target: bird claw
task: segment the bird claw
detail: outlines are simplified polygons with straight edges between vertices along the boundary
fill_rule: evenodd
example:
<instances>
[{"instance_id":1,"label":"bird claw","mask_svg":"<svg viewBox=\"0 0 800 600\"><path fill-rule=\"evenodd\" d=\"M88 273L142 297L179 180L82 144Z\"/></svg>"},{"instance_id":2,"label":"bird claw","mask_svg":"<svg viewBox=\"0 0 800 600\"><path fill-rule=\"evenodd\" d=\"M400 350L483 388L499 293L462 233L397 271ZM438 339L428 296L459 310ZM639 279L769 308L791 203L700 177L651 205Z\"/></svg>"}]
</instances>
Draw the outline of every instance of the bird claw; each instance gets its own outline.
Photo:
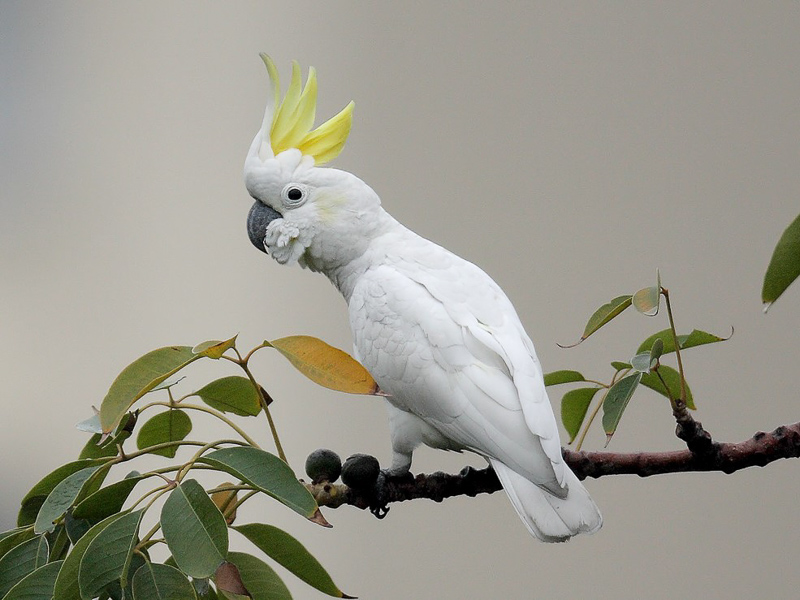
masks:
<instances>
[{"instance_id":1,"label":"bird claw","mask_svg":"<svg viewBox=\"0 0 800 600\"><path fill-rule=\"evenodd\" d=\"M465 466L459 473L460 478L467 478L471 476L477 470L473 468L474 467L467 465L469 466Z\"/></svg>"},{"instance_id":2,"label":"bird claw","mask_svg":"<svg viewBox=\"0 0 800 600\"><path fill-rule=\"evenodd\" d=\"M483 469L477 469L473 467L468 465L466 466L459 472L459 476L463 479L474 477L487 474L493 471L492 467L490 465Z\"/></svg>"},{"instance_id":3,"label":"bird claw","mask_svg":"<svg viewBox=\"0 0 800 600\"><path fill-rule=\"evenodd\" d=\"M382 482L385 487L388 479L398 483L410 483L414 481L414 477L407 468L391 469L381 469L378 481L384 480Z\"/></svg>"},{"instance_id":4,"label":"bird claw","mask_svg":"<svg viewBox=\"0 0 800 600\"><path fill-rule=\"evenodd\" d=\"M383 519L389 511L389 483L413 483L414 477L406 468L405 470L381 469L373 488L372 500L369 509L374 516L379 519Z\"/></svg>"}]
</instances>

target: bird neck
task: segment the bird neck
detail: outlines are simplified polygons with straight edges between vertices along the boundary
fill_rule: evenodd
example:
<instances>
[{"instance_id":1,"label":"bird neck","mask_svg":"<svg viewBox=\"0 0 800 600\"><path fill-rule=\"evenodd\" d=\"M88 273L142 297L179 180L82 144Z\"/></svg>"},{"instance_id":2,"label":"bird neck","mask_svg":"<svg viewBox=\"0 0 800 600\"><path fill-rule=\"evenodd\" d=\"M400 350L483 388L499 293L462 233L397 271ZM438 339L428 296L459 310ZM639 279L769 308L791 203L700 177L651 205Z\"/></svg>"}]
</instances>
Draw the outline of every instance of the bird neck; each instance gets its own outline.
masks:
<instances>
[{"instance_id":1,"label":"bird neck","mask_svg":"<svg viewBox=\"0 0 800 600\"><path fill-rule=\"evenodd\" d=\"M398 247L397 243L414 234L381 208L377 218L381 221L368 238L362 238L363 244L358 246L358 251L353 253L350 259L321 270L342 294L348 303L358 280L369 270L388 263L390 256L388 248L402 248L402 243Z\"/></svg>"}]
</instances>

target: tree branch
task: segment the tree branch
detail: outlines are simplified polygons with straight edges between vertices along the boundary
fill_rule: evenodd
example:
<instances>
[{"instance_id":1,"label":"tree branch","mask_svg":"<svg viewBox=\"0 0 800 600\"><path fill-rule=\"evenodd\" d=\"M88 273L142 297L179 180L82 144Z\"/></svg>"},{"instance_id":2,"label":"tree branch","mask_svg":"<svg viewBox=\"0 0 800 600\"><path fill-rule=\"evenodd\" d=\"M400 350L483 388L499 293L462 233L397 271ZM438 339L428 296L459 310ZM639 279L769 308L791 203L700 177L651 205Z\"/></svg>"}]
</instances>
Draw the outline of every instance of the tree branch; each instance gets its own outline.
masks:
<instances>
[{"instance_id":1,"label":"tree branch","mask_svg":"<svg viewBox=\"0 0 800 600\"><path fill-rule=\"evenodd\" d=\"M563 449L564 459L580 479L626 474L647 477L666 473L719 471L728 474L748 467L763 466L780 459L800 457L800 422L779 427L769 433L758 432L748 439L737 443L715 442L699 423L684 408L675 411L677 426L676 434L687 443L687 449L676 451L627 453L575 451ZM478 470L468 467L457 474L437 473L403 477L379 477L375 485L360 489L324 482L308 486L320 506L336 507L346 504L364 509L368 508L378 517L385 515L389 503L425 498L439 502L448 497L464 495L473 496L482 493L492 493L502 488L492 468Z\"/></svg>"},{"instance_id":2,"label":"tree branch","mask_svg":"<svg viewBox=\"0 0 800 600\"><path fill-rule=\"evenodd\" d=\"M790 425L781 426L769 433L757 432L753 437L738 443L713 442L709 435L706 443L702 444L703 452L692 451L692 444L685 450L666 452L619 453L603 452L576 452L564 449L564 458L580 479L588 477L598 478L607 475L632 474L644 477L666 473L720 471L727 474L749 467L766 465L780 459L800 457L800 422ZM693 422L703 434L702 438L708 435L699 423Z\"/></svg>"}]
</instances>

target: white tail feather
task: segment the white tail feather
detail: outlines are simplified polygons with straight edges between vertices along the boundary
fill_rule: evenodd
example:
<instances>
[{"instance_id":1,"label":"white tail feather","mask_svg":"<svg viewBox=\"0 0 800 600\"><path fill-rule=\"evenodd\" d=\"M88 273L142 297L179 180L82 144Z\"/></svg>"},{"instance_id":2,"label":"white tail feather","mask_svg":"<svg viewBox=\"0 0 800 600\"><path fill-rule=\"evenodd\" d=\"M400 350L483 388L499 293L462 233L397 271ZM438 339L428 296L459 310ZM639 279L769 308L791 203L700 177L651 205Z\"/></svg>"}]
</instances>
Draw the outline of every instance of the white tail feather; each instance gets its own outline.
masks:
<instances>
[{"instance_id":1,"label":"white tail feather","mask_svg":"<svg viewBox=\"0 0 800 600\"><path fill-rule=\"evenodd\" d=\"M496 460L489 460L516 511L532 535L545 542L562 542L579 533L594 533L602 526L602 517L597 507L582 484L571 470L567 467L565 482L569 489L566 498L561 499L542 489Z\"/></svg>"}]
</instances>

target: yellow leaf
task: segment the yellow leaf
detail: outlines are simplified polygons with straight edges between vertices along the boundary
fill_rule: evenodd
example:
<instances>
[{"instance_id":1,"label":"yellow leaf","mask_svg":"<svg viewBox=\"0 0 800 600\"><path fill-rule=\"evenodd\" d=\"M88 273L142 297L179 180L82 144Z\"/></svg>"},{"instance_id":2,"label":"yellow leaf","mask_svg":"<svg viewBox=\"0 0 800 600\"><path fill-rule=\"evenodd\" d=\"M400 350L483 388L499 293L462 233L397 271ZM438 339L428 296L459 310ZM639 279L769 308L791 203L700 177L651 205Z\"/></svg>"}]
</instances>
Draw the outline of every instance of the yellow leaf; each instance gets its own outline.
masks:
<instances>
[{"instance_id":1,"label":"yellow leaf","mask_svg":"<svg viewBox=\"0 0 800 600\"><path fill-rule=\"evenodd\" d=\"M289 336L269 343L282 354L305 376L319 385L335 390L355 394L376 394L380 392L379 387L367 370L348 354L312 336Z\"/></svg>"},{"instance_id":2,"label":"yellow leaf","mask_svg":"<svg viewBox=\"0 0 800 600\"><path fill-rule=\"evenodd\" d=\"M235 521L236 515L236 510L235 506L231 511L231 506L235 504L238 499L236 490L229 490L214 492L210 495L212 500L219 510L222 512L227 524L230 525ZM222 487L233 486L234 484L229 482L225 482L218 487Z\"/></svg>"},{"instance_id":3,"label":"yellow leaf","mask_svg":"<svg viewBox=\"0 0 800 600\"><path fill-rule=\"evenodd\" d=\"M211 340L201 343L192 348L193 354L198 354L215 359L221 358L224 353L231 348L235 347L235 342L239 334L225 341Z\"/></svg>"}]
</instances>

